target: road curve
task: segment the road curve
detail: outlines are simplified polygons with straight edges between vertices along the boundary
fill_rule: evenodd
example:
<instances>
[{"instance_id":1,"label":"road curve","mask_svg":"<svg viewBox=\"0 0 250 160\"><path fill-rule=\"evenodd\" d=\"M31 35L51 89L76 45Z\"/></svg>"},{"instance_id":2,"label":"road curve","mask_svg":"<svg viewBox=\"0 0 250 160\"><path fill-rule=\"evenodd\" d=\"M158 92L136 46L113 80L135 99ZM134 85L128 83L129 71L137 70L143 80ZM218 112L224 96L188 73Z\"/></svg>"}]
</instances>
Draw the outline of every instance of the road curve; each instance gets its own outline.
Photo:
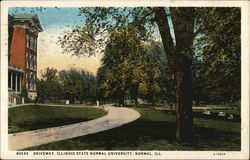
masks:
<instances>
[{"instance_id":1,"label":"road curve","mask_svg":"<svg viewBox=\"0 0 250 160\"><path fill-rule=\"evenodd\" d=\"M23 149L29 147L38 146L44 144L73 138L86 135L95 133L103 131L123 125L128 123L134 121L140 117L140 113L132 109L123 107L113 107L110 105L104 105L104 109L108 112L108 114L100 118L84 122L68 125L43 129L18 133L8 134L9 142L9 150L18 150Z\"/></svg>"}]
</instances>

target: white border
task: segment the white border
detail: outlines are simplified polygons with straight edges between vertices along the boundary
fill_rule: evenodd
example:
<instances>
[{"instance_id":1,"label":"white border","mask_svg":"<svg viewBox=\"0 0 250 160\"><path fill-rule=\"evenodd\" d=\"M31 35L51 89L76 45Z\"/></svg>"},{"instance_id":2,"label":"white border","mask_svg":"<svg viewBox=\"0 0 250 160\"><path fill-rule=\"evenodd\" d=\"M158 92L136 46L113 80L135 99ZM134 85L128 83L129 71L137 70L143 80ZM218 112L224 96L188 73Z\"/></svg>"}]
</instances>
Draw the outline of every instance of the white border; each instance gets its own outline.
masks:
<instances>
[{"instance_id":1,"label":"white border","mask_svg":"<svg viewBox=\"0 0 250 160\"><path fill-rule=\"evenodd\" d=\"M0 85L1 89L1 94L0 98L1 102L1 154L1 159L52 159L58 158L63 159L248 159L249 157L249 73L249 58L250 52L249 44L250 30L250 1L165 1L159 0L151 1L147 0L141 1L123 0L89 0L87 1L2 1L1 4L1 70L1 81ZM241 11L242 15L241 20L242 20L241 27L242 31L241 38L241 51L242 55L241 72L241 76L242 112L242 122L241 124L242 128L241 132L242 136L241 141L241 146L242 150L240 152L234 151L235 152L221 151L227 155L222 156L214 156L213 153L220 153L220 151L161 151L162 156L153 157L155 156L109 156L33 156L34 151L29 151L29 156L17 156L15 151L8 151L8 128L7 124L8 120L8 108L6 107L8 104L7 89L7 73L8 69L7 56L7 46L8 36L7 32L8 26L7 16L9 7L41 7L39 6L48 7L52 7L56 6L61 7L69 7L90 6L88 7L101 6L105 7L109 6L120 7L128 6L126 7L143 6L163 6L202 7L241 7ZM113 151L104 151L107 153ZM46 152L45 150L40 152ZM56 151L53 151L56 155Z\"/></svg>"}]
</instances>

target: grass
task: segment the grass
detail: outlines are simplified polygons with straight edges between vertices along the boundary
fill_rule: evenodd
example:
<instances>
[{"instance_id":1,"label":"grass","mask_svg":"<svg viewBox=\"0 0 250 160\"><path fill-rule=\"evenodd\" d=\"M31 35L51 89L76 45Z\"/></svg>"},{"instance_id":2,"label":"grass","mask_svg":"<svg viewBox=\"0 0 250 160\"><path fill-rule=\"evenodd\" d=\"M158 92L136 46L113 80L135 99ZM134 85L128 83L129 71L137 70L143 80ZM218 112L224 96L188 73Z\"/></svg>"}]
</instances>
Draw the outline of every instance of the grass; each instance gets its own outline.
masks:
<instances>
[{"instance_id":1,"label":"grass","mask_svg":"<svg viewBox=\"0 0 250 160\"><path fill-rule=\"evenodd\" d=\"M97 105L91 102L86 102L84 103L80 104L82 103L74 103L68 105L72 106L93 106ZM41 104L56 105L66 105L65 102L48 102L44 103L39 103Z\"/></svg>"},{"instance_id":2,"label":"grass","mask_svg":"<svg viewBox=\"0 0 250 160\"><path fill-rule=\"evenodd\" d=\"M47 144L39 146L25 149L26 150L211 150L234 151L239 151L241 146L240 131L240 122L238 121L221 120L215 119L209 119L202 117L194 117L195 133L195 141L191 143L178 143L175 139L175 132L176 128L175 123L175 113L173 112L155 110L154 107L146 106L148 107L143 106L139 107L132 107L141 113L141 117L137 120L133 122L120 127L98 133L62 141Z\"/></svg>"},{"instance_id":3,"label":"grass","mask_svg":"<svg viewBox=\"0 0 250 160\"><path fill-rule=\"evenodd\" d=\"M28 106L23 106L9 109L9 133L13 133L33 130L46 128L51 127L66 125L75 123L80 122L86 121L100 117L105 115L106 113L104 110L95 108L87 107L82 108L78 107L66 107L44 106L38 106L30 105Z\"/></svg>"},{"instance_id":4,"label":"grass","mask_svg":"<svg viewBox=\"0 0 250 160\"><path fill-rule=\"evenodd\" d=\"M218 114L219 111L221 110L225 111L226 114L240 115L240 110L232 109L211 109L209 110L211 113ZM196 110L192 110L195 112L204 112L204 110L198 109Z\"/></svg>"}]
</instances>

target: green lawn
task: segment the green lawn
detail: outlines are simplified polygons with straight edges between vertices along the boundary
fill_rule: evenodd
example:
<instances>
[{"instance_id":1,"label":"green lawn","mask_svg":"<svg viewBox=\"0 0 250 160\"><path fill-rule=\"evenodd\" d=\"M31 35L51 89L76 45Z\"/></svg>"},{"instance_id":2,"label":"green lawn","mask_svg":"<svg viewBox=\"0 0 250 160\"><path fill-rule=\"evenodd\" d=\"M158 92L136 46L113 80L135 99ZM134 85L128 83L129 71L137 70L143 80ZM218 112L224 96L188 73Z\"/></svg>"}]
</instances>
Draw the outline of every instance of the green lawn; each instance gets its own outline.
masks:
<instances>
[{"instance_id":1,"label":"green lawn","mask_svg":"<svg viewBox=\"0 0 250 160\"><path fill-rule=\"evenodd\" d=\"M82 108L78 107L66 107L44 106L38 106L31 105L27 106L23 106L14 108L9 108L9 133L13 133L33 130L51 127L59 126L81 122L86 121L100 117L105 115L106 113L104 110L95 108L87 107Z\"/></svg>"},{"instance_id":2,"label":"green lawn","mask_svg":"<svg viewBox=\"0 0 250 160\"><path fill-rule=\"evenodd\" d=\"M201 117L199 118L194 118L195 130L195 141L191 143L177 143L175 140L175 113L167 111L159 111L154 109L154 107L135 107L133 108L141 113L141 117L137 120L124 126L94 134L71 139L30 148L27 150L214 150L235 151L239 151L241 146L240 137L240 121L233 121L217 119L210 119Z\"/></svg>"}]
</instances>

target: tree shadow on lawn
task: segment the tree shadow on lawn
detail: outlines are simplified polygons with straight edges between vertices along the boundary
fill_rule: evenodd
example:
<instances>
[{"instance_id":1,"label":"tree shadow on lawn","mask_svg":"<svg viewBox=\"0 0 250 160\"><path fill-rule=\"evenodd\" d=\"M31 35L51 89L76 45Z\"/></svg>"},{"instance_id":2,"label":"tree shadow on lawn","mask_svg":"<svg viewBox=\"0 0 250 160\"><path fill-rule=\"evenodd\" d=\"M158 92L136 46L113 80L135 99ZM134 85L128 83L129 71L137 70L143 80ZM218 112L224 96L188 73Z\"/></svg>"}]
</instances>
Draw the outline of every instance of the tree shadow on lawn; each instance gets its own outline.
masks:
<instances>
[{"instance_id":1,"label":"tree shadow on lawn","mask_svg":"<svg viewBox=\"0 0 250 160\"><path fill-rule=\"evenodd\" d=\"M229 150L239 150L239 148L229 148L232 142L240 145L239 141L232 137L238 136L240 141L240 133L237 135L236 133L221 131L210 129L198 127L195 128L195 132L196 138L194 142L190 143L177 143L175 139L175 135L176 127L175 123L163 122L157 122L141 121L139 122L135 122L119 128L114 129L110 131L105 131L105 132L93 135L89 135L89 137L81 137L89 142L94 141L98 142L96 147L101 146L105 146L105 150L110 150L118 148L131 149L131 148L138 149L148 150L145 148L150 147L149 150L165 150L163 149L176 150L210 150L227 148ZM166 148L165 144L156 145L160 141L165 141L166 143L171 144L170 148ZM144 146L145 143L148 146ZM149 145L150 142L152 146Z\"/></svg>"},{"instance_id":2,"label":"tree shadow on lawn","mask_svg":"<svg viewBox=\"0 0 250 160\"><path fill-rule=\"evenodd\" d=\"M51 127L55 127L67 125L77 123L91 120L92 119L82 118L56 118L52 119L45 119L35 120L26 121L19 123L13 125L19 128L23 130L21 131L29 131L34 130L47 128ZM9 133L10 133L19 132L17 131L12 131L14 132L9 131Z\"/></svg>"},{"instance_id":3,"label":"tree shadow on lawn","mask_svg":"<svg viewBox=\"0 0 250 160\"><path fill-rule=\"evenodd\" d=\"M177 143L175 139L175 133L176 127L175 123L165 122L157 122L137 120L137 121L131 123L117 128L102 132L85 136L75 138L68 140L56 142L36 147L28 148L34 150L226 150L230 151L235 150L240 150L240 134L238 133L228 132L205 128L197 127L195 129L195 141L191 143Z\"/></svg>"}]
</instances>

